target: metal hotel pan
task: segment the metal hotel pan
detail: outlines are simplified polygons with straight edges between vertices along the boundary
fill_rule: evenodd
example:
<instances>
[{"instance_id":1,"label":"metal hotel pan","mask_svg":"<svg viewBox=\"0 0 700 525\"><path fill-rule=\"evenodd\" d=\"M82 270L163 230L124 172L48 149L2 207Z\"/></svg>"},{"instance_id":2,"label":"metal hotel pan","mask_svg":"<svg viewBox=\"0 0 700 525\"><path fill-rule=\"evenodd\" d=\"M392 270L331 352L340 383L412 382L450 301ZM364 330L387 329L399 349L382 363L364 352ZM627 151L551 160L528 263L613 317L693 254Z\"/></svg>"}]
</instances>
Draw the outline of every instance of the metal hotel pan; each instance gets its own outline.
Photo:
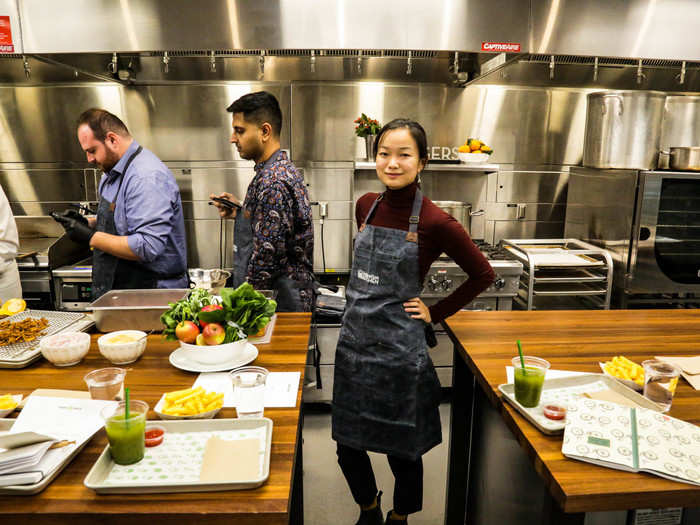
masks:
<instances>
[{"instance_id":1,"label":"metal hotel pan","mask_svg":"<svg viewBox=\"0 0 700 525\"><path fill-rule=\"evenodd\" d=\"M179 301L188 295L190 289L134 289L130 290L110 290L87 307L93 311L93 315L97 329L101 332L107 332L128 329L147 331L160 331L164 328L160 320L160 316L169 309L168 303Z\"/></svg>"}]
</instances>

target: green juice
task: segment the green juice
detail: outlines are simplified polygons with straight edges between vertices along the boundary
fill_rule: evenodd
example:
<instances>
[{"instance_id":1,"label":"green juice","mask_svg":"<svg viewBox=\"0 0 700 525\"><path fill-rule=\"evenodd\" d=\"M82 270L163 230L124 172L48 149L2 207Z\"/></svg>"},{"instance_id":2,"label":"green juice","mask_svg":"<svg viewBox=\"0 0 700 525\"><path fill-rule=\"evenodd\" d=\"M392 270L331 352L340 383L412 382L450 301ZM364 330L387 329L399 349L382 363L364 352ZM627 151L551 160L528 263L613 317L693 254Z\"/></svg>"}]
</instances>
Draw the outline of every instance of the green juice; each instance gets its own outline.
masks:
<instances>
[{"instance_id":1,"label":"green juice","mask_svg":"<svg viewBox=\"0 0 700 525\"><path fill-rule=\"evenodd\" d=\"M115 463L125 465L135 463L139 461L143 458L145 450L145 436L146 416L144 413L132 412L127 424L124 414L119 414L108 419L105 426L110 446L110 453Z\"/></svg>"},{"instance_id":2,"label":"green juice","mask_svg":"<svg viewBox=\"0 0 700 525\"><path fill-rule=\"evenodd\" d=\"M529 408L536 407L539 403L546 370L541 368L526 366L524 370L520 367L514 367L514 391L516 400L522 405Z\"/></svg>"}]
</instances>

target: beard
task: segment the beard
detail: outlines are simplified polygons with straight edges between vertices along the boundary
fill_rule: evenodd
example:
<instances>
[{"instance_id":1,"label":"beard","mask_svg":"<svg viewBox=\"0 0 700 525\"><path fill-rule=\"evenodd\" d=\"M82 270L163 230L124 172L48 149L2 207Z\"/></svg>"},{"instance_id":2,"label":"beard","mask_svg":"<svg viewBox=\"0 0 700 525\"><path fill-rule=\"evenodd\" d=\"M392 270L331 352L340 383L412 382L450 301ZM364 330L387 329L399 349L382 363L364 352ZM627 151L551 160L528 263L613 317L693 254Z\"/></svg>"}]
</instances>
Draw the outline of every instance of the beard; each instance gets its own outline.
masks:
<instances>
[{"instance_id":1,"label":"beard","mask_svg":"<svg viewBox=\"0 0 700 525\"><path fill-rule=\"evenodd\" d=\"M113 169L116 164L121 159L116 153L106 150L105 160L101 163L95 162L95 165L99 168L105 173L107 173Z\"/></svg>"},{"instance_id":2,"label":"beard","mask_svg":"<svg viewBox=\"0 0 700 525\"><path fill-rule=\"evenodd\" d=\"M237 147L238 152L240 157L246 160L255 160L260 157L262 151L262 147L256 144L246 148L245 149L238 146Z\"/></svg>"}]
</instances>

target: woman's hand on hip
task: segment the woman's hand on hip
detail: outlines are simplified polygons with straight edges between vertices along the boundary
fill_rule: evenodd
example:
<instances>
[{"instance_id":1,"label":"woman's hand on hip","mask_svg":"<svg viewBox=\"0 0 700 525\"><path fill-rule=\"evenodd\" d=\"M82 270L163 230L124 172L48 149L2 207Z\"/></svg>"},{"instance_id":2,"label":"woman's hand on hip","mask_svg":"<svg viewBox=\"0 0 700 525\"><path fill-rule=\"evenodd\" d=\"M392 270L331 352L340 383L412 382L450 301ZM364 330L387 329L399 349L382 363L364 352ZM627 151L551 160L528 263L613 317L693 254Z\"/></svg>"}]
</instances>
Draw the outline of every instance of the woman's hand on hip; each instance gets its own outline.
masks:
<instances>
[{"instance_id":1,"label":"woman's hand on hip","mask_svg":"<svg viewBox=\"0 0 700 525\"><path fill-rule=\"evenodd\" d=\"M419 297L415 297L403 303L403 306L406 312L410 314L412 318L417 319L421 319L427 323L431 323L431 316L428 308Z\"/></svg>"}]
</instances>

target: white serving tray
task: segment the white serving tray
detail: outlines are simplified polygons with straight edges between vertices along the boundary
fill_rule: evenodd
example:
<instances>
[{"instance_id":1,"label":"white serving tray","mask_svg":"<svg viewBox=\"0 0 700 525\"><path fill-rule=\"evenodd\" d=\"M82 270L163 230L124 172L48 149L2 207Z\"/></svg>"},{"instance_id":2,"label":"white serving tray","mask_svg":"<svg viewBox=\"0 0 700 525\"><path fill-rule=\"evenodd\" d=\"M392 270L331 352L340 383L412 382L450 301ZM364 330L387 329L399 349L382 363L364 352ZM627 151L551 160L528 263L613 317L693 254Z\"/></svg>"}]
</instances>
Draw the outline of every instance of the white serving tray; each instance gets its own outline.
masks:
<instances>
[{"instance_id":1,"label":"white serving tray","mask_svg":"<svg viewBox=\"0 0 700 525\"><path fill-rule=\"evenodd\" d=\"M539 430L544 433L550 435L562 433L566 424L566 419L558 420L548 419L543 412L543 406L550 404L564 406L568 409L575 409L574 399L585 392L599 391L608 389L622 395L640 407L657 411L661 410L659 406L631 389L623 385L613 378L603 374L587 374L569 377L545 380L539 405L532 408L524 407L515 398L513 383L499 385L498 389L502 394L505 401L509 403Z\"/></svg>"},{"instance_id":2,"label":"white serving tray","mask_svg":"<svg viewBox=\"0 0 700 525\"><path fill-rule=\"evenodd\" d=\"M85 486L101 494L119 493L126 494L196 492L234 490L255 488L263 484L269 476L270 454L273 422L268 418L181 420L176 421L168 420L148 421L166 429L164 444L158 446L166 445L169 433L190 433L239 430L240 431L264 429L265 440L264 447L263 468L260 476L244 480L214 482L182 481L171 479L164 481L125 481L121 483L107 482L108 477L115 466L107 445L89 472L84 481ZM136 469L146 458L140 462L127 467ZM176 469L181 466L177 463L170 469ZM146 448L146 454L153 449Z\"/></svg>"},{"instance_id":3,"label":"white serving tray","mask_svg":"<svg viewBox=\"0 0 700 525\"><path fill-rule=\"evenodd\" d=\"M0 495L34 495L44 490L53 480L73 459L91 439L88 439L81 445L77 447L59 464L55 470L50 473L37 483L20 485L16 485L0 487ZM4 433L10 430L16 420L14 419L0 419L0 433Z\"/></svg>"}]
</instances>

